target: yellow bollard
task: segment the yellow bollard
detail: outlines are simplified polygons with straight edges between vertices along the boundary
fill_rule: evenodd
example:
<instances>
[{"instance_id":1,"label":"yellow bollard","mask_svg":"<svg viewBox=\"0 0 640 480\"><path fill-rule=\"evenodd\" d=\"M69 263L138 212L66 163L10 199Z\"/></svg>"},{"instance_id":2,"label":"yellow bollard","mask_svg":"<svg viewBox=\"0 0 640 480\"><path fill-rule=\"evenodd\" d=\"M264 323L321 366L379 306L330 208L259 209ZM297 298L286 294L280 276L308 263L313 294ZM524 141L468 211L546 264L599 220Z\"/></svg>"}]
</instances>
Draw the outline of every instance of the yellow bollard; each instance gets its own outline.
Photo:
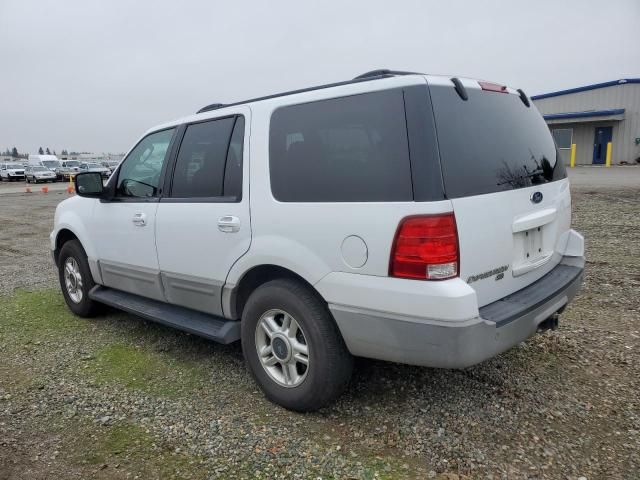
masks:
<instances>
[{"instance_id":1,"label":"yellow bollard","mask_svg":"<svg viewBox=\"0 0 640 480\"><path fill-rule=\"evenodd\" d=\"M611 165L611 160L612 146L612 142L608 142L607 144L606 155L606 159L605 163L606 167L610 167Z\"/></svg>"},{"instance_id":2,"label":"yellow bollard","mask_svg":"<svg viewBox=\"0 0 640 480\"><path fill-rule=\"evenodd\" d=\"M576 147L576 144L572 144L571 147L570 166L572 168L576 167L575 166Z\"/></svg>"}]
</instances>

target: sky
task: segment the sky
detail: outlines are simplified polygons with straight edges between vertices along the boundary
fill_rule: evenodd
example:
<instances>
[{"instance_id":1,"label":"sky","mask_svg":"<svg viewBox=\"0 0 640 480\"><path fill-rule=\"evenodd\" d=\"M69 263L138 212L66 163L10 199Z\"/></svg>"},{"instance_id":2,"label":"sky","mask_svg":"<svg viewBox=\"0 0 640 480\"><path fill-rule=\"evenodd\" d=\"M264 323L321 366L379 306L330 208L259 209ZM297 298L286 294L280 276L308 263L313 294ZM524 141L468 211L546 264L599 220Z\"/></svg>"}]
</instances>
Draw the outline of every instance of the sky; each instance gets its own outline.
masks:
<instances>
[{"instance_id":1,"label":"sky","mask_svg":"<svg viewBox=\"0 0 640 480\"><path fill-rule=\"evenodd\" d=\"M640 77L640 0L427 1L392 0L323 1L107 0L0 0L0 151L16 146L20 152L36 153L39 145L59 151L126 152L145 130L157 124L193 113L203 106L215 102L226 103L282 91L345 80L372 69L385 68L474 77L522 88L529 95L621 78Z\"/></svg>"}]
</instances>

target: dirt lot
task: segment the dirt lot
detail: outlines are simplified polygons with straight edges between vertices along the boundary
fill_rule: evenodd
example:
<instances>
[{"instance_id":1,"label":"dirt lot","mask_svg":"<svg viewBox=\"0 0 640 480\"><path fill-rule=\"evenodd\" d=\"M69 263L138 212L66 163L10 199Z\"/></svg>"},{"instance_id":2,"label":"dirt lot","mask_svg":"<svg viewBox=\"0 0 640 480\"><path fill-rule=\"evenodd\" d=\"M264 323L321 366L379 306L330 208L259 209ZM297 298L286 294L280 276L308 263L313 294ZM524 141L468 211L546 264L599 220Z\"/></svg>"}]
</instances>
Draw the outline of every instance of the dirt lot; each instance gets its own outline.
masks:
<instances>
[{"instance_id":1,"label":"dirt lot","mask_svg":"<svg viewBox=\"0 0 640 480\"><path fill-rule=\"evenodd\" d=\"M640 167L579 170L572 172L574 197L573 225L586 236L588 265L584 290L562 316L559 330L543 334L490 361L463 371L446 371L359 360L350 389L335 406L314 414L295 414L271 405L257 390L243 364L240 347L218 345L116 312L88 321L71 316L58 292L47 244L54 207L67 193L0 195L0 479L91 478L457 478L640 478L640 248Z\"/></svg>"}]
</instances>

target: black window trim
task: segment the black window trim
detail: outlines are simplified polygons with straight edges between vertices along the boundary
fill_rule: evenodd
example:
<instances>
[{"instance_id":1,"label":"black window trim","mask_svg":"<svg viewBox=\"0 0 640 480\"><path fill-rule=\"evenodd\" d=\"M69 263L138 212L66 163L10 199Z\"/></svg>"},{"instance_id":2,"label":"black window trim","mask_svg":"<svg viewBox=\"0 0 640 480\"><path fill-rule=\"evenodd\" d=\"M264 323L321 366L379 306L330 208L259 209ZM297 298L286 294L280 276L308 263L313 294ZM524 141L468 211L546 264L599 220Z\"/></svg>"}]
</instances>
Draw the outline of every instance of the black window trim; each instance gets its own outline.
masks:
<instances>
[{"instance_id":1,"label":"black window trim","mask_svg":"<svg viewBox=\"0 0 640 480\"><path fill-rule=\"evenodd\" d=\"M225 159L225 165L223 169L223 177L222 181L224 186L224 177L226 174L226 165L228 158L228 153L233 133L239 117L243 118L245 125L243 133L243 142L242 171L244 171L246 153L244 147L244 142L246 138L246 128L247 122L245 113L233 113L222 116L197 120L195 121L182 124L178 128L176 141L170 157L170 172L166 176L164 183L163 193L158 200L162 203L241 203L243 198L244 184L244 175L242 175L241 193L239 197L233 196L190 197L172 197L171 195L173 184L173 179L177 162L177 157L188 126L231 118L234 118L234 120L228 140Z\"/></svg>"},{"instance_id":2,"label":"black window trim","mask_svg":"<svg viewBox=\"0 0 640 480\"><path fill-rule=\"evenodd\" d=\"M120 163L117 169L117 176L108 182L108 189L106 197L99 200L103 203L107 202L130 203L158 203L163 193L165 182L165 177L169 163L171 162L173 152L172 151L177 138L178 126L175 125L150 132L139 140L130 150L126 157ZM137 147L141 143L150 136L164 131L175 130L168 145L166 157L161 170L159 181L158 194L153 197L125 197L117 196L116 191L121 170L120 166L124 164L131 154Z\"/></svg>"}]
</instances>

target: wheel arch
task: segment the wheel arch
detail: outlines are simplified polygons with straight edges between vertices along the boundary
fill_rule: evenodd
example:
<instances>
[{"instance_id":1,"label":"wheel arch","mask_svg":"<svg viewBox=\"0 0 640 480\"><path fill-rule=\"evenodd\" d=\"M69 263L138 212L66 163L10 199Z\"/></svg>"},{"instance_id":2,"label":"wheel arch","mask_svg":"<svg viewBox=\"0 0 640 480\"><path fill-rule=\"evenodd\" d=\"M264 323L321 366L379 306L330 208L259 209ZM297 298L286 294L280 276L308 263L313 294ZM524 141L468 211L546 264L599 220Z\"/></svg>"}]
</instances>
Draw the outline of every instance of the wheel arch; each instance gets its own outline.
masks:
<instances>
[{"instance_id":1,"label":"wheel arch","mask_svg":"<svg viewBox=\"0 0 640 480\"><path fill-rule=\"evenodd\" d=\"M102 279L97 259L90 243L86 242L87 237L84 228L77 229L73 228L66 222L61 225L56 233L51 246L56 267L58 264L60 251L65 243L72 240L76 240L79 242L86 254L92 276L95 283L102 284Z\"/></svg>"},{"instance_id":2,"label":"wheel arch","mask_svg":"<svg viewBox=\"0 0 640 480\"><path fill-rule=\"evenodd\" d=\"M82 243L78 237L73 231L68 228L62 228L57 232L55 240L55 247L53 253L54 259L57 266L60 251L65 243L72 240L78 240L82 245Z\"/></svg>"},{"instance_id":3,"label":"wheel arch","mask_svg":"<svg viewBox=\"0 0 640 480\"><path fill-rule=\"evenodd\" d=\"M272 280L286 278L298 281L306 286L316 294L320 299L325 300L315 287L306 279L301 275L288 268L274 264L263 264L254 266L245 272L240 278L235 286L229 288L225 287L223 294L223 310L229 318L240 319L245 305L252 292L262 285Z\"/></svg>"}]
</instances>

